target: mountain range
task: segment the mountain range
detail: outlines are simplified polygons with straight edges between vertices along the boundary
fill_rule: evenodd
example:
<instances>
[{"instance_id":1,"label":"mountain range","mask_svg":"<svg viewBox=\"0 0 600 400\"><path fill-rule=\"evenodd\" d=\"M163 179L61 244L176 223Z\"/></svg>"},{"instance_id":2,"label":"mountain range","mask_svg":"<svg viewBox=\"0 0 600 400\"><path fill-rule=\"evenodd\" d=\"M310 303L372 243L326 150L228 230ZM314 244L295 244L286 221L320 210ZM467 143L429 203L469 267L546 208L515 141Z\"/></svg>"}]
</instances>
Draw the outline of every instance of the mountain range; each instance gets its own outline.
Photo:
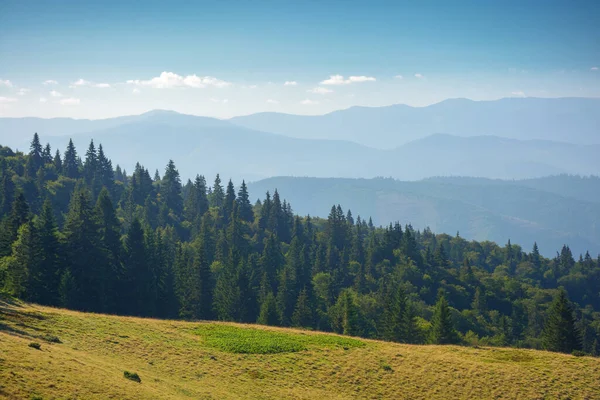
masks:
<instances>
[{"instance_id":1,"label":"mountain range","mask_svg":"<svg viewBox=\"0 0 600 400\"><path fill-rule=\"evenodd\" d=\"M505 98L492 101L474 101L466 99L450 99L425 107L413 107L405 105L394 105L383 107L355 107L317 116L305 116L276 113L261 113L230 119L233 123L253 129L307 139L337 139L349 140L375 148L390 149L435 133L443 133L461 136L474 136L489 135L522 140L534 139L585 144L600 144L600 98Z\"/></svg>"},{"instance_id":2,"label":"mountain range","mask_svg":"<svg viewBox=\"0 0 600 400\"><path fill-rule=\"evenodd\" d=\"M592 113L599 102L595 99L507 99L496 102L479 102L451 100L420 109L404 106L383 107L379 109L353 108L322 116L322 122L344 114L338 125L341 130L348 124L359 127L351 121L359 120L372 125L372 129L361 134L364 141L385 131L381 126L384 120L401 119L408 111L423 113L431 109L454 110L456 121L447 123L448 131L467 123L465 115L473 107L499 109L488 114L498 115L519 104L525 109L541 110L542 104L556 105L564 101L566 120L577 114L581 130L573 129L568 143L532 138L545 136L540 129L530 131L520 139L509 138L520 135L513 133L507 138L489 135L474 135L483 118L474 110L472 126L464 126L464 135L434 132L423 126L411 133L414 140L389 149L370 147L353 140L350 134L336 138L333 131L322 136L307 127L303 138L265 131L239 125L243 119L222 120L158 110L139 115L99 120L20 118L0 118L0 144L27 150L33 132L38 132L44 142L49 141L54 148L65 149L69 137L73 139L80 153L84 152L91 138L102 144L115 163L130 171L137 160L151 170L164 168L169 159L174 160L184 178L192 178L198 172L210 177L219 172L225 178L256 180L276 175L356 178L391 177L404 180L416 180L434 176L469 176L506 179L521 179L560 174L597 174L600 169L600 144L591 144L595 139L590 126L600 113ZM547 137L566 139L559 133L561 124L554 124ZM319 121L316 117L292 116L300 121ZM281 115L259 114L261 120L271 116L275 122ZM284 125L289 127L304 124L293 120ZM574 106L578 104L587 105L575 113ZM554 118L555 114L549 113L547 118ZM380 119L379 114L390 117Z\"/></svg>"}]
</instances>

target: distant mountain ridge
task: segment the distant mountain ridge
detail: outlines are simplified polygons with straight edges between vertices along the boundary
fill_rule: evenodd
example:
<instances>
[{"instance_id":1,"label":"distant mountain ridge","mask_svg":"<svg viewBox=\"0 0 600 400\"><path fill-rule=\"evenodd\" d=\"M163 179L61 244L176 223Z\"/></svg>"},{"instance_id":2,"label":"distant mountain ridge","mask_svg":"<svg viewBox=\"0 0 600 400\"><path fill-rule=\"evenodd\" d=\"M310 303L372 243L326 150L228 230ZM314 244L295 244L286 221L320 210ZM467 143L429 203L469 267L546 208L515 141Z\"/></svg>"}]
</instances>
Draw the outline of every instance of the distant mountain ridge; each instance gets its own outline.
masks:
<instances>
[{"instance_id":1,"label":"distant mountain ridge","mask_svg":"<svg viewBox=\"0 0 600 400\"><path fill-rule=\"evenodd\" d=\"M174 160L184 178L193 178L197 172L209 177L219 173L225 178L256 180L273 176L297 176L367 178L383 176L406 180L415 180L435 176L468 176L509 179L531 178L556 174L597 174L600 170L600 145L581 145L540 140L521 140L489 136L464 137L446 134L433 134L392 149L385 150L368 147L348 140L302 139L241 127L229 121L158 110L140 115L103 120L37 119L0 119L0 144L23 150L28 149L33 132L39 132L43 143L49 141L53 147L64 151L69 138L73 139L82 156L91 138L102 144L115 163L131 171L135 162L139 161L151 170L163 170L170 157Z\"/></svg>"},{"instance_id":2,"label":"distant mountain ridge","mask_svg":"<svg viewBox=\"0 0 600 400\"><path fill-rule=\"evenodd\" d=\"M506 98L492 101L474 101L466 99L450 99L425 107L413 107L405 105L394 105L382 107L355 107L317 116L307 116L273 113L263 113L231 118L231 122L248 128L302 138L319 138L351 140L364 145L377 148L393 148L438 132L461 136L490 135L523 140L530 139L546 140L584 144L600 144L600 98Z\"/></svg>"}]
</instances>

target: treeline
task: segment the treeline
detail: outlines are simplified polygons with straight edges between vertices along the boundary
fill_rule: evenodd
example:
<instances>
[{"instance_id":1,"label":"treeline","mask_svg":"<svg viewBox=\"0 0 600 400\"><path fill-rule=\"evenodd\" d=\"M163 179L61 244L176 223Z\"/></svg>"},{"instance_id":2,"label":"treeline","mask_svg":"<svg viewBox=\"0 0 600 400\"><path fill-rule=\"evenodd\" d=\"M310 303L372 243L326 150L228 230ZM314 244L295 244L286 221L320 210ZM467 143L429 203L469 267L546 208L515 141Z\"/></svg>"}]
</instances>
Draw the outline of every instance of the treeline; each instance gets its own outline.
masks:
<instances>
[{"instance_id":1,"label":"treeline","mask_svg":"<svg viewBox=\"0 0 600 400\"><path fill-rule=\"evenodd\" d=\"M210 187L202 175L183 184L174 163L170 160L162 177L157 170L153 176L139 163L131 174L112 164L101 147L91 142L82 160L71 141L63 154L42 146L36 133L28 155L0 146L0 289L6 293L28 301L86 311L164 318L212 319L308 328L407 343L459 343L538 348L599 355L600 321L600 258L593 259L587 252L576 261L567 245L552 259L541 257L536 244L529 253L516 244L468 241L457 235L436 234L397 223L382 227L333 205L327 219L296 216L277 190L252 204L244 181L237 190L231 181L223 185L218 175Z\"/></svg>"}]
</instances>

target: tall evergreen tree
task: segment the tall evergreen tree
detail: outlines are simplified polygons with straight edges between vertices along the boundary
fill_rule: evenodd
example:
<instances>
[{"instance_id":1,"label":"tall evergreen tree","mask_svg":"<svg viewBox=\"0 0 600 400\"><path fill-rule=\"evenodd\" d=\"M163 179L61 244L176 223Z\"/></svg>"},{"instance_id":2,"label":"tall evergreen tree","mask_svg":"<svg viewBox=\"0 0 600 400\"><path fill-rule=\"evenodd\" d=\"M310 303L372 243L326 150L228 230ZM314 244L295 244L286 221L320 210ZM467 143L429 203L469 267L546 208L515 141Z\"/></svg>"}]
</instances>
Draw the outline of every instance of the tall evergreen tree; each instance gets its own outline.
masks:
<instances>
[{"instance_id":1,"label":"tall evergreen tree","mask_svg":"<svg viewBox=\"0 0 600 400\"><path fill-rule=\"evenodd\" d=\"M221 180L219 174L217 174L212 188L212 192L209 198L210 206L221 208L224 202L225 194L223 188L221 184Z\"/></svg>"},{"instance_id":2,"label":"tall evergreen tree","mask_svg":"<svg viewBox=\"0 0 600 400\"><path fill-rule=\"evenodd\" d=\"M60 278L62 255L57 226L51 202L48 198L44 203L41 213L36 222L36 229L38 236L40 250L38 267L37 271L33 271L32 279L36 286L35 291L37 297L33 300L42 304L55 305L59 304L58 288L60 283Z\"/></svg>"},{"instance_id":3,"label":"tall evergreen tree","mask_svg":"<svg viewBox=\"0 0 600 400\"><path fill-rule=\"evenodd\" d=\"M254 213L249 198L249 194L244 180L242 183L240 189L238 193L237 202L239 206L239 213L241 220L251 223L254 219Z\"/></svg>"},{"instance_id":4,"label":"tall evergreen tree","mask_svg":"<svg viewBox=\"0 0 600 400\"><path fill-rule=\"evenodd\" d=\"M67 148L64 155L63 166L63 172L67 177L76 179L79 178L79 166L77 153L74 144L70 138Z\"/></svg>"},{"instance_id":5,"label":"tall evergreen tree","mask_svg":"<svg viewBox=\"0 0 600 400\"><path fill-rule=\"evenodd\" d=\"M24 195L22 192L19 192L14 199L11 206L11 210L9 214L2 222L0 232L0 257L6 256L10 255L12 251L11 248L12 243L16 240L19 228L25 223L30 220L30 210Z\"/></svg>"},{"instance_id":6,"label":"tall evergreen tree","mask_svg":"<svg viewBox=\"0 0 600 400\"><path fill-rule=\"evenodd\" d=\"M438 299L434 308L433 316L431 322L430 343L437 344L455 344L459 343L459 337L455 329L450 310L445 294L441 289L438 295Z\"/></svg>"},{"instance_id":7,"label":"tall evergreen tree","mask_svg":"<svg viewBox=\"0 0 600 400\"><path fill-rule=\"evenodd\" d=\"M67 262L66 266L68 273L68 292L62 291L61 296L66 303L64 305L84 311L105 311L105 284L107 263L98 231L98 226L96 216L90 205L89 194L83 189L77 189L72 196L65 222L63 233L63 246Z\"/></svg>"},{"instance_id":8,"label":"tall evergreen tree","mask_svg":"<svg viewBox=\"0 0 600 400\"><path fill-rule=\"evenodd\" d=\"M581 350L581 340L580 335L575 323L574 311L567 297L565 290L561 288L550 306L542 334L542 341L543 347L547 350L558 352L569 353L575 350Z\"/></svg>"},{"instance_id":9,"label":"tall evergreen tree","mask_svg":"<svg viewBox=\"0 0 600 400\"><path fill-rule=\"evenodd\" d=\"M171 159L168 164L163 178L161 181L161 195L164 196L164 200L169 209L173 211L176 216L180 217L183 211L183 202L181 181L179 173L175 166L174 162Z\"/></svg>"},{"instance_id":10,"label":"tall evergreen tree","mask_svg":"<svg viewBox=\"0 0 600 400\"><path fill-rule=\"evenodd\" d=\"M146 316L150 315L149 310L154 300L151 295L152 272L149 267L143 229L139 220L135 218L128 230L124 243L124 248L123 261L127 291L124 297L124 308L128 314L135 315Z\"/></svg>"}]
</instances>

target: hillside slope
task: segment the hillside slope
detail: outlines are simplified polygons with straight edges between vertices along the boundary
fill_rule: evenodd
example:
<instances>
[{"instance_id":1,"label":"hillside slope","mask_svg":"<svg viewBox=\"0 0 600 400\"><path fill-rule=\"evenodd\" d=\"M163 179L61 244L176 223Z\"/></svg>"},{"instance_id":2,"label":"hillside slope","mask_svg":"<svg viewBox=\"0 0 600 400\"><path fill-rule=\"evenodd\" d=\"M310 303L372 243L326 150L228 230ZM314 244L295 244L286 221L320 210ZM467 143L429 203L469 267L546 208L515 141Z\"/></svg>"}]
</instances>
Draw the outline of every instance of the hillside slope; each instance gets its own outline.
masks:
<instances>
[{"instance_id":1,"label":"hillside slope","mask_svg":"<svg viewBox=\"0 0 600 400\"><path fill-rule=\"evenodd\" d=\"M410 346L287 329L234 324L170 321L89 314L0 300L0 397L12 399L43 399L66 398L102 399L110 398L127 399L324 399L372 398L417 399L530 399L549 398L594 399L600 392L600 360L538 351L500 348L473 348L449 346ZM140 374L141 384L124 378L124 370ZM33 341L41 344L40 350L28 346Z\"/></svg>"}]
</instances>

